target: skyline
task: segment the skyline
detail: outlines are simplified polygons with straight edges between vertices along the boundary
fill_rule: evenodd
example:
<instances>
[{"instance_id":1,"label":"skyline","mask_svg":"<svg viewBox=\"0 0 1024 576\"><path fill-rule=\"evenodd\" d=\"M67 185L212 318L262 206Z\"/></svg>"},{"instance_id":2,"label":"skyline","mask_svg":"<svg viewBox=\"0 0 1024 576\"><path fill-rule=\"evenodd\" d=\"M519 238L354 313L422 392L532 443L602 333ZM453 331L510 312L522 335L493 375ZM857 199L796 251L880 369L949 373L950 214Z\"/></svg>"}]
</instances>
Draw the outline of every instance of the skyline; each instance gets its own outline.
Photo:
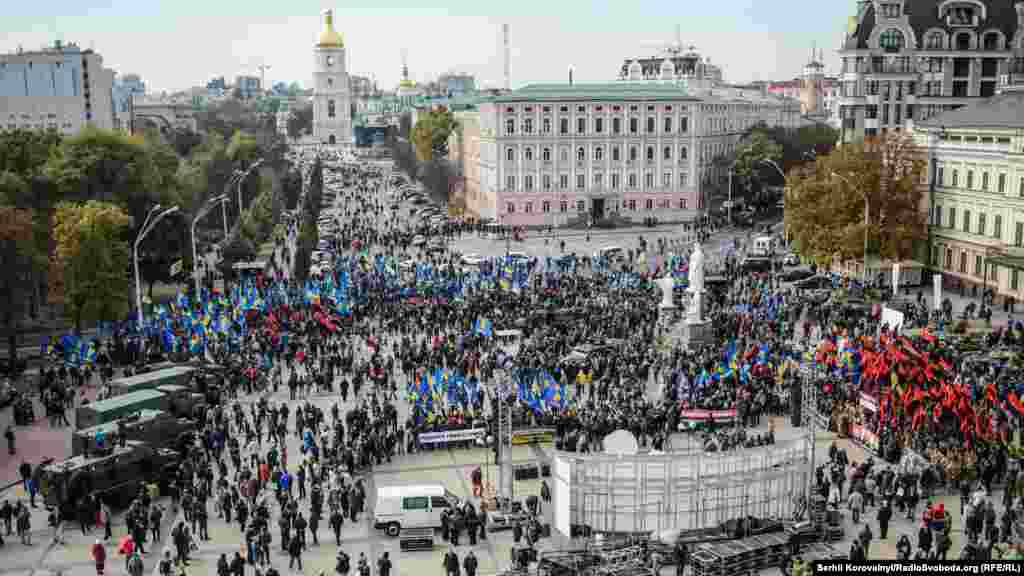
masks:
<instances>
[{"instance_id":1,"label":"skyline","mask_svg":"<svg viewBox=\"0 0 1024 576\"><path fill-rule=\"evenodd\" d=\"M193 0L139 4L113 0L105 5L85 5L62 0L45 5L50 14L42 15L33 3L17 4L5 18L2 51L35 50L59 40L94 49L103 57L104 65L122 74L138 73L152 93L182 91L223 75L231 83L237 75L260 76L259 65L267 64L267 86L279 81L310 86L313 69L313 45L320 28L320 11L334 9L336 29L345 37L349 73L375 77L381 88L390 89L400 80L403 48L407 53L411 78L421 83L449 70L473 74L480 86L501 86L503 74L501 24L509 23L512 88L535 82L565 82L571 65L579 82L611 81L624 59L654 56L676 41L676 25L680 27L683 47L691 46L724 70L725 81L739 83L757 80L789 80L799 75L814 46L823 51L827 71L838 70L838 49L847 17L854 13L854 3L830 3L817 9L815 26L798 28L807 21L789 17L806 10L806 4L788 0L769 6L736 0L686 7L649 0L626 6L605 2L585 3L573 0L556 4L554 12L537 0L526 0L500 14L479 14L479 7L466 0L455 0L440 8L417 5L410 0L392 0L340 2L308 1L287 4L225 0L209 7Z\"/></svg>"}]
</instances>

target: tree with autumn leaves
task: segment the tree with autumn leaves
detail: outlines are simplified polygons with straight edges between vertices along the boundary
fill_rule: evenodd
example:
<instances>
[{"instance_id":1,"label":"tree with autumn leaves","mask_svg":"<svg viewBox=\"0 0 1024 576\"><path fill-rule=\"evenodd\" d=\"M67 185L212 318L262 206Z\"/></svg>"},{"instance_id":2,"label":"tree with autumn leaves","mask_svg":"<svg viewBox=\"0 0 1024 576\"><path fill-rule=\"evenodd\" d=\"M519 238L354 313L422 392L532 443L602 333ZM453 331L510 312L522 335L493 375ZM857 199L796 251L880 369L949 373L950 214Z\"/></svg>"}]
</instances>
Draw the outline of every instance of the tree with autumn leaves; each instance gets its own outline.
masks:
<instances>
[{"instance_id":1,"label":"tree with autumn leaves","mask_svg":"<svg viewBox=\"0 0 1024 576\"><path fill-rule=\"evenodd\" d=\"M912 258L919 246L927 237L927 211L924 206L925 190L922 184L926 168L924 156L908 136L894 133L883 137L845 145L807 165L793 169L789 174L785 200L785 223L787 234L801 256L827 267L837 258L843 261L864 258L865 204L868 208L867 235L870 255L896 261Z\"/></svg>"},{"instance_id":2,"label":"tree with autumn leaves","mask_svg":"<svg viewBox=\"0 0 1024 576\"><path fill-rule=\"evenodd\" d=\"M131 284L128 274L131 256L124 234L130 225L130 219L123 209L111 203L92 200L84 203L60 202L54 210L52 225L54 248L50 263L49 289L51 301L63 303L65 313L79 331L84 323L123 318L129 308L129 291Z\"/></svg>"}]
</instances>

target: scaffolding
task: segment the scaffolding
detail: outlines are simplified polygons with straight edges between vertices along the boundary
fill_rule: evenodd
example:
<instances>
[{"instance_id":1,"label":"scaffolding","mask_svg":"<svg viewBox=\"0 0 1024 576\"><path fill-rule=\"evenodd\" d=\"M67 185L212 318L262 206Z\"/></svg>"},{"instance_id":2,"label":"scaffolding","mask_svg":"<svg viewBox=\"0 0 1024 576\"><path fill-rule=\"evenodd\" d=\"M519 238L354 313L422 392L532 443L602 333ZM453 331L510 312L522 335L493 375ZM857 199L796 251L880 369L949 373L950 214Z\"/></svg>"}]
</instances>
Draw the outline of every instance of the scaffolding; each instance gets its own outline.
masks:
<instances>
[{"instance_id":1,"label":"scaffolding","mask_svg":"<svg viewBox=\"0 0 1024 576\"><path fill-rule=\"evenodd\" d=\"M759 518L791 519L804 494L810 478L811 436L805 435L769 446L712 453L702 451L631 455L556 453L556 458L569 463L568 487L570 524L587 526L595 532L631 533L674 530L697 530L715 528L730 520L751 516Z\"/></svg>"}]
</instances>

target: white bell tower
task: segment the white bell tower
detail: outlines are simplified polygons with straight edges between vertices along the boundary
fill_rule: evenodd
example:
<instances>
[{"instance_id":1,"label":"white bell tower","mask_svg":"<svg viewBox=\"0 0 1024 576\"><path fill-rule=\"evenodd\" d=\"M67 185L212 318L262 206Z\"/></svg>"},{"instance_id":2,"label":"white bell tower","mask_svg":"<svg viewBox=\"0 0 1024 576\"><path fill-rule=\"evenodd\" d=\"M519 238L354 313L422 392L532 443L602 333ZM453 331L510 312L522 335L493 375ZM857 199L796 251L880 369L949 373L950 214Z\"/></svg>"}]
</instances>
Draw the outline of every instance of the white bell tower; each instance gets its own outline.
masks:
<instances>
[{"instance_id":1,"label":"white bell tower","mask_svg":"<svg viewBox=\"0 0 1024 576\"><path fill-rule=\"evenodd\" d=\"M350 87L346 67L345 48L343 38L334 28L332 10L327 9L322 12L323 26L315 47L313 114L313 138L316 143L332 145L351 145L353 140Z\"/></svg>"}]
</instances>

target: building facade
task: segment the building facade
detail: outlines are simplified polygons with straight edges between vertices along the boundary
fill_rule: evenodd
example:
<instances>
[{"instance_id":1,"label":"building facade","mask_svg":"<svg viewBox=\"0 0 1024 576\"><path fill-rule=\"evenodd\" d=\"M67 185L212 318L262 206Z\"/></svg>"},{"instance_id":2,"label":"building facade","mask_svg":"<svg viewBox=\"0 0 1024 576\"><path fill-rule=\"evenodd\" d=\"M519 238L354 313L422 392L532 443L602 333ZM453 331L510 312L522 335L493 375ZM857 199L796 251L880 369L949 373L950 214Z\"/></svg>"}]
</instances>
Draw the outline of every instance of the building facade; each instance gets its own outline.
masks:
<instances>
[{"instance_id":1,"label":"building facade","mask_svg":"<svg viewBox=\"0 0 1024 576\"><path fill-rule=\"evenodd\" d=\"M663 222L694 220L706 206L705 189L724 169L714 161L731 153L747 129L757 124L795 126L800 119L798 102L727 89L692 97L679 82L617 82L606 84L531 85L480 103L480 195L494 198L495 213L480 213L508 225L564 225L576 220L599 220L615 216L635 220L655 218Z\"/></svg>"},{"instance_id":2,"label":"building facade","mask_svg":"<svg viewBox=\"0 0 1024 576\"><path fill-rule=\"evenodd\" d=\"M447 73L439 76L438 81L441 93L449 97L461 97L475 94L477 90L476 85L475 78L472 74L456 73Z\"/></svg>"},{"instance_id":3,"label":"building facade","mask_svg":"<svg viewBox=\"0 0 1024 576\"><path fill-rule=\"evenodd\" d=\"M1007 0L873 0L860 2L857 15L851 18L840 55L842 59L840 107L842 141L848 142L890 130L910 129L914 124L994 95L1001 85L1012 84L1024 71L1024 2Z\"/></svg>"},{"instance_id":4,"label":"building facade","mask_svg":"<svg viewBox=\"0 0 1024 576\"><path fill-rule=\"evenodd\" d=\"M159 129L164 130L169 126L174 129L195 132L199 130L194 108L189 100L177 101L168 98L144 97L134 96L131 100L132 129L137 131L149 123L154 123Z\"/></svg>"},{"instance_id":5,"label":"building facade","mask_svg":"<svg viewBox=\"0 0 1024 576\"><path fill-rule=\"evenodd\" d=\"M484 195L481 185L481 145L480 112L475 110L453 112L457 122L456 129L449 139L449 158L455 165L460 178L459 184L455 187L456 201L464 206L466 216L477 219L494 217L496 213L496 199L494 195Z\"/></svg>"},{"instance_id":6,"label":"building facade","mask_svg":"<svg viewBox=\"0 0 1024 576\"><path fill-rule=\"evenodd\" d=\"M258 97L262 93L261 78L257 76L245 75L236 76L234 86L241 98L246 100Z\"/></svg>"},{"instance_id":7,"label":"building facade","mask_svg":"<svg viewBox=\"0 0 1024 576\"><path fill-rule=\"evenodd\" d=\"M0 128L51 129L67 134L74 134L88 124L105 129L113 129L115 118L114 91L114 71L103 67L101 56L91 50L82 50L74 43L65 45L57 42L54 46L37 51L29 51L0 55Z\"/></svg>"},{"instance_id":8,"label":"building facade","mask_svg":"<svg viewBox=\"0 0 1024 576\"><path fill-rule=\"evenodd\" d=\"M932 189L930 201L930 264L933 269L973 287L994 289L998 294L1020 300L1024 294L1024 150L1024 91L1010 91L993 98L936 117L919 125L915 130L915 141L927 151Z\"/></svg>"},{"instance_id":9,"label":"building facade","mask_svg":"<svg viewBox=\"0 0 1024 576\"><path fill-rule=\"evenodd\" d=\"M353 140L351 101L348 75L346 68L345 48L343 38L334 28L332 10L326 10L322 13L323 19L323 27L314 49L315 63L313 85L313 140L318 143L332 145L351 145Z\"/></svg>"}]
</instances>

